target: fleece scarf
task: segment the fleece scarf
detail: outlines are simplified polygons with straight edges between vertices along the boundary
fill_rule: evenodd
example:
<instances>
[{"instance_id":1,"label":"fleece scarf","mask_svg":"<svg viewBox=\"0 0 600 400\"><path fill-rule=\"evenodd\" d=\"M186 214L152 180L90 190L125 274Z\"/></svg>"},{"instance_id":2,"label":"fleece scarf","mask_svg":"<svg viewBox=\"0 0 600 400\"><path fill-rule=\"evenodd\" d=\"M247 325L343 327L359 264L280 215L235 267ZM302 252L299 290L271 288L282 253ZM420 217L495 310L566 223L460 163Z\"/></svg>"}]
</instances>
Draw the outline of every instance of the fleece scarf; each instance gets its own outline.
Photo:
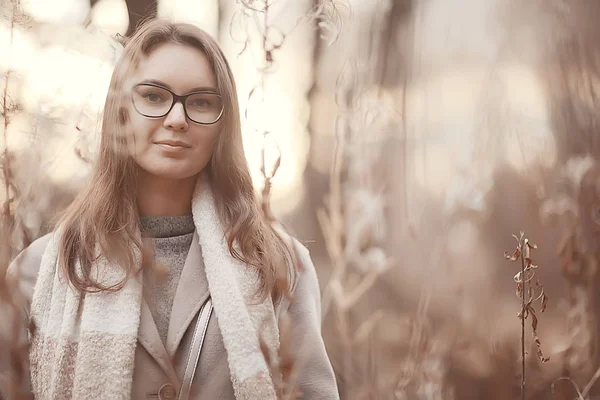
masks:
<instances>
[{"instance_id":1,"label":"fleece scarf","mask_svg":"<svg viewBox=\"0 0 600 400\"><path fill-rule=\"evenodd\" d=\"M32 334L30 354L32 386L36 400L67 399L130 399L135 354L142 302L142 282L140 276L128 279L122 290L113 293L105 292L80 294L71 287L57 268L58 248L60 232L58 228L44 252L31 306L31 316L36 327ZM273 304L269 296L265 302L257 302L254 295L259 276L254 269L233 258L229 252L221 222L216 210L212 193L208 185L199 180L192 202L193 217L202 250L209 289L225 347L235 395L237 400L273 400L277 397L267 364L260 349L258 334L273 355L279 345L279 334ZM125 278L122 269L100 256L93 266L93 276L105 285L115 284ZM140 254L136 254L137 263L141 262Z\"/></svg>"}]
</instances>

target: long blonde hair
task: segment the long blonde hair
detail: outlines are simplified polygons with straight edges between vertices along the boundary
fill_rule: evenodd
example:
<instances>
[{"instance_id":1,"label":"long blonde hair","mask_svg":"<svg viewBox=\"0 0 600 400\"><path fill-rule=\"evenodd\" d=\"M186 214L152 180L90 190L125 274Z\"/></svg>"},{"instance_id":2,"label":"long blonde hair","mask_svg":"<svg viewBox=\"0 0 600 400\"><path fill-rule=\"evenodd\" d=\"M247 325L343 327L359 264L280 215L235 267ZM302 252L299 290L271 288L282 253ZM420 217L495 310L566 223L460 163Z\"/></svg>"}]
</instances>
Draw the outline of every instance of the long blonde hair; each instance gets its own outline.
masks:
<instances>
[{"instance_id":1,"label":"long blonde hair","mask_svg":"<svg viewBox=\"0 0 600 400\"><path fill-rule=\"evenodd\" d=\"M91 266L97 256L97 244L104 256L122 266L128 277L137 271L135 250L143 250L139 235L139 219L136 203L136 174L135 162L127 151L126 130L128 115L125 101L129 99L127 80L140 61L161 44L172 43L191 46L202 51L212 65L217 81L217 89L223 98L225 109L221 122L222 131L217 140L211 159L203 172L211 186L219 215L224 226L231 255L257 269L262 283L256 292L263 298L270 294L279 299L288 285L279 285L280 279L290 282L287 278L293 265L290 249L265 218L254 190L242 143L240 115L234 78L226 58L215 40L205 32L193 25L154 19L142 25L127 43L113 73L103 113L99 154L90 180L65 212L59 224L62 232L59 248L59 261L62 271L73 286L80 291L120 290L124 284L124 279L119 285L107 287L94 280L91 275ZM80 272L75 268L78 261L81 266Z\"/></svg>"}]
</instances>

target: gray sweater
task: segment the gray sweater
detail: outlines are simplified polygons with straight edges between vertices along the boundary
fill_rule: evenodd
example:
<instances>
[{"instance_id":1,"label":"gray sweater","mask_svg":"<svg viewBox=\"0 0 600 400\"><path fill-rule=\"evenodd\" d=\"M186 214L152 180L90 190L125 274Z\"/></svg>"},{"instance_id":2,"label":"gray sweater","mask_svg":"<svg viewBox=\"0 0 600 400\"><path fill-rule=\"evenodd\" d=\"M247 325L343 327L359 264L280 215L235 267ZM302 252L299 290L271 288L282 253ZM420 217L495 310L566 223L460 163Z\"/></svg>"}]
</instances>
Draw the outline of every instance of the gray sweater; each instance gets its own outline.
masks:
<instances>
[{"instance_id":1,"label":"gray sweater","mask_svg":"<svg viewBox=\"0 0 600 400\"><path fill-rule=\"evenodd\" d=\"M166 343L167 335L174 297L193 237L195 229L193 219L191 215L176 217L144 217L140 218L141 228L144 236L150 238L154 257L151 263L146 264L143 269L145 297L151 312L158 331L163 342Z\"/></svg>"}]
</instances>

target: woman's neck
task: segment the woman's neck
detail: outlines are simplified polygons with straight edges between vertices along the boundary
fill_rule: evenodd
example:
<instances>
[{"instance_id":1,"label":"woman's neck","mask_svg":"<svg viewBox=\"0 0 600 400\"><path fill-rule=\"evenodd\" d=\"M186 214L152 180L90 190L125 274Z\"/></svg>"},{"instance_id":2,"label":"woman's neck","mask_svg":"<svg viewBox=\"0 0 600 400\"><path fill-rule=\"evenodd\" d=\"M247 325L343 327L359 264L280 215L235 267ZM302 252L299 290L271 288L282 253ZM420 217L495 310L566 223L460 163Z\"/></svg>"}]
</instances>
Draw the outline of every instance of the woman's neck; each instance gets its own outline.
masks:
<instances>
[{"instance_id":1,"label":"woman's neck","mask_svg":"<svg viewBox=\"0 0 600 400\"><path fill-rule=\"evenodd\" d=\"M138 174L137 187L137 201L138 213L142 217L179 216L189 215L192 213L191 206L193 194L197 177L193 177L181 180L176 180L158 177L142 171Z\"/></svg>"}]
</instances>

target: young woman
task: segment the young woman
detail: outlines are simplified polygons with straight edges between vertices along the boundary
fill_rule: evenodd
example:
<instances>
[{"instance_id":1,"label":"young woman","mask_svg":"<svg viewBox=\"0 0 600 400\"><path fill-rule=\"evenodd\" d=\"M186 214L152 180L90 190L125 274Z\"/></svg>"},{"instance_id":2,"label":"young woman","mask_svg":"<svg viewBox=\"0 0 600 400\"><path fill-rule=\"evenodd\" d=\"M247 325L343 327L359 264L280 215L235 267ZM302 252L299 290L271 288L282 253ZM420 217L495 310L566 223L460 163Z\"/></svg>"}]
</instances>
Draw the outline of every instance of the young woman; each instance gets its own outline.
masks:
<instances>
[{"instance_id":1,"label":"young woman","mask_svg":"<svg viewBox=\"0 0 600 400\"><path fill-rule=\"evenodd\" d=\"M128 42L114 72L104 110L100 151L89 183L75 199L53 233L37 240L15 259L7 274L19 277L22 289L32 299L29 314L35 328L30 330L30 384L36 399L275 399L281 388L281 370L273 362L280 346L279 321L288 315L291 332L291 351L297 367L296 383L305 399L338 399L335 377L320 334L320 298L317 277L307 249L294 240L274 230L264 218L256 198L242 146L239 111L233 74L216 41L196 26L154 20L143 25Z\"/></svg>"}]
</instances>

